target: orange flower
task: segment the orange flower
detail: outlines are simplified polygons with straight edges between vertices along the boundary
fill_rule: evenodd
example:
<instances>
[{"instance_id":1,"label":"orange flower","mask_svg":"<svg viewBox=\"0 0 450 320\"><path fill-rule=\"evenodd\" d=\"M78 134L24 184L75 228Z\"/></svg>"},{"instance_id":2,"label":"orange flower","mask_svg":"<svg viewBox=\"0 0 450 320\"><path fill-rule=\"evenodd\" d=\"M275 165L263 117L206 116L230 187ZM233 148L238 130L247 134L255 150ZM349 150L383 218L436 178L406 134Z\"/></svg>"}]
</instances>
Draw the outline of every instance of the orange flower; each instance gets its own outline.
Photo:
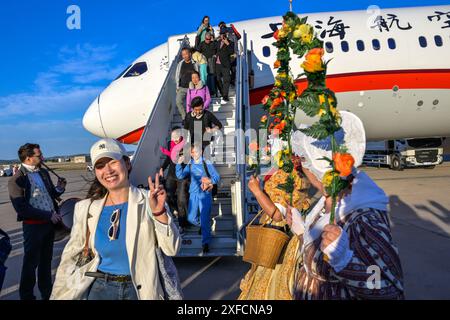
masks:
<instances>
[{"instance_id":1,"label":"orange flower","mask_svg":"<svg viewBox=\"0 0 450 320\"><path fill-rule=\"evenodd\" d=\"M285 98L287 97L287 95L285 91L282 91L281 94L282 97Z\"/></svg>"},{"instance_id":2,"label":"orange flower","mask_svg":"<svg viewBox=\"0 0 450 320\"><path fill-rule=\"evenodd\" d=\"M274 35L273 35L276 40L279 40L279 35L278 37L279 31L280 30L278 30L274 32Z\"/></svg>"},{"instance_id":3,"label":"orange flower","mask_svg":"<svg viewBox=\"0 0 450 320\"><path fill-rule=\"evenodd\" d=\"M274 129L279 130L277 131L281 132L285 129L286 123L287 122L283 120L282 122L274 127Z\"/></svg>"},{"instance_id":4,"label":"orange flower","mask_svg":"<svg viewBox=\"0 0 450 320\"><path fill-rule=\"evenodd\" d=\"M268 101L270 98L269 94L268 96L267 94L263 99L262 101L263 105L266 105Z\"/></svg>"},{"instance_id":5,"label":"orange flower","mask_svg":"<svg viewBox=\"0 0 450 320\"><path fill-rule=\"evenodd\" d=\"M263 115L265 116L262 116L260 121L262 122L260 123L266 123L268 119L267 115Z\"/></svg>"},{"instance_id":6,"label":"orange flower","mask_svg":"<svg viewBox=\"0 0 450 320\"><path fill-rule=\"evenodd\" d=\"M312 73L322 71L324 70L324 66L323 63L322 58L324 54L324 49L322 48L316 48L311 50L310 50L306 56L304 63L300 66L306 71Z\"/></svg>"},{"instance_id":7,"label":"orange flower","mask_svg":"<svg viewBox=\"0 0 450 320\"><path fill-rule=\"evenodd\" d=\"M270 109L273 110L277 108L277 107L283 103L283 99L281 98L276 98L275 100L274 98L272 105Z\"/></svg>"},{"instance_id":8,"label":"orange flower","mask_svg":"<svg viewBox=\"0 0 450 320\"><path fill-rule=\"evenodd\" d=\"M347 153L337 153L333 155L333 160L335 163L335 167L337 171L339 171L341 177L345 177L349 176L352 172L352 169L354 165L355 161L352 155Z\"/></svg>"},{"instance_id":9,"label":"orange flower","mask_svg":"<svg viewBox=\"0 0 450 320\"><path fill-rule=\"evenodd\" d=\"M249 147L250 151L255 152L259 150L258 144L257 142L253 142L249 144Z\"/></svg>"},{"instance_id":10,"label":"orange flower","mask_svg":"<svg viewBox=\"0 0 450 320\"><path fill-rule=\"evenodd\" d=\"M276 69L280 68L281 64L281 61L280 60L276 60L274 64L274 69Z\"/></svg>"}]
</instances>

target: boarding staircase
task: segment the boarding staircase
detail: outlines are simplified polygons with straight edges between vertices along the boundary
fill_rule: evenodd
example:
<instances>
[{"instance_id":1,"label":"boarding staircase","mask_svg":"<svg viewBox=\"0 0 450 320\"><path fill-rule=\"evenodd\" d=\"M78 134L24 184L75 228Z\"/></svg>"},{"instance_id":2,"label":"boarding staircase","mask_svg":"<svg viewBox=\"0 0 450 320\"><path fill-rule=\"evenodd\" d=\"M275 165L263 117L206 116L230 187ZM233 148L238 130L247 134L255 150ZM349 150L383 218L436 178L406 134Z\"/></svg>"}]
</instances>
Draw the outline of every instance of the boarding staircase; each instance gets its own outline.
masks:
<instances>
[{"instance_id":1,"label":"boarding staircase","mask_svg":"<svg viewBox=\"0 0 450 320\"><path fill-rule=\"evenodd\" d=\"M208 155L221 177L218 187L218 195L213 199L212 218L212 241L210 245L210 251L206 256L227 256L242 255L245 223L248 219L245 201L246 195L246 183L245 158L247 139L243 134L237 134L249 127L248 102L248 71L246 41L245 32L243 40L236 44L237 57L237 73L236 86L230 89L230 101L226 104L221 104L218 98L213 99L209 109L223 124L222 132L215 137ZM147 187L147 177L157 172L163 160L159 146L166 145L167 139L170 135L170 129L175 126L182 126L182 119L176 107L175 100L175 73L177 64L181 57L181 48L190 45L187 35L181 42L179 52L170 66L167 78L156 103L152 111L133 160L133 170L131 174L132 183L141 187ZM186 229L182 237L182 246L178 256L189 257L202 256L202 239L196 227Z\"/></svg>"}]
</instances>

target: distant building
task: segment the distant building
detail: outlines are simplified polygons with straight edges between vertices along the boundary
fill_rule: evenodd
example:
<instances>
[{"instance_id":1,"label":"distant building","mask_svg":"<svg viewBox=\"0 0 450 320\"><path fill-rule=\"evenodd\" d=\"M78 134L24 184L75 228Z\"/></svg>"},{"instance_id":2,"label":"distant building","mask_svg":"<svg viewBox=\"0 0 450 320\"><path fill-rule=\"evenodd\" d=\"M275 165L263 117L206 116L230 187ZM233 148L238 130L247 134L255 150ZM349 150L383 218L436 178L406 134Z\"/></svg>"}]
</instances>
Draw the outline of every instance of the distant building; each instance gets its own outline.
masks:
<instances>
[{"instance_id":1,"label":"distant building","mask_svg":"<svg viewBox=\"0 0 450 320\"><path fill-rule=\"evenodd\" d=\"M76 163L87 163L89 160L87 156L75 156L71 158L71 162Z\"/></svg>"}]
</instances>

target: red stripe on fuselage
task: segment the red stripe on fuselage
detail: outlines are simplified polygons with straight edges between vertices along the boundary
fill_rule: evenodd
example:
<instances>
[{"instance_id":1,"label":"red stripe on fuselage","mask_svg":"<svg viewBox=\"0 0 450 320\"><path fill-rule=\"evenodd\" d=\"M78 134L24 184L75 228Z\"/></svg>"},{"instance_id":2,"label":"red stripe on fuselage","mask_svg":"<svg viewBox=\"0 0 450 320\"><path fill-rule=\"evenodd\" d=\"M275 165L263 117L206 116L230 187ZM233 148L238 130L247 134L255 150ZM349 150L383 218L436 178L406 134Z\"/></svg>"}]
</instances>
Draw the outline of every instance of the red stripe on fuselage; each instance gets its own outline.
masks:
<instances>
[{"instance_id":1,"label":"red stripe on fuselage","mask_svg":"<svg viewBox=\"0 0 450 320\"><path fill-rule=\"evenodd\" d=\"M409 70L387 71L364 72L343 74L331 75L327 76L327 86L336 93L375 90L392 90L396 85L400 90L405 89L450 89L450 69L445 69L441 70ZM250 95L250 105L256 105L261 104L262 99L268 94L274 85L267 86L251 90ZM307 79L296 80L297 87L302 91L307 88Z\"/></svg>"},{"instance_id":2,"label":"red stripe on fuselage","mask_svg":"<svg viewBox=\"0 0 450 320\"><path fill-rule=\"evenodd\" d=\"M375 90L391 90L397 85L399 90L406 89L450 89L450 69L439 69L437 70L412 70L380 71L340 74L332 75L327 76L327 86L336 93ZM273 87L273 85L263 87L250 90L250 105L256 105L261 104L262 99L268 94ZM137 143L143 134L144 126L117 139L122 143L131 144ZM297 87L301 90L306 89L307 85L306 79L301 79L296 82Z\"/></svg>"}]
</instances>

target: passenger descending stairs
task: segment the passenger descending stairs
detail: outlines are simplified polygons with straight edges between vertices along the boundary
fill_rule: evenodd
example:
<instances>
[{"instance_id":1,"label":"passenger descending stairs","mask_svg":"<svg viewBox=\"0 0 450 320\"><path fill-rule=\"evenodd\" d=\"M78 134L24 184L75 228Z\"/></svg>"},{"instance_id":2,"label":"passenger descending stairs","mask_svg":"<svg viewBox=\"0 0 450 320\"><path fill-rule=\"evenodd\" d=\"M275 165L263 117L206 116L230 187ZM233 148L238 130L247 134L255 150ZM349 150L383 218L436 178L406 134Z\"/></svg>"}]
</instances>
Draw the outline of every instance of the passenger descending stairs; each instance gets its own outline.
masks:
<instances>
[{"instance_id":1,"label":"passenger descending stairs","mask_svg":"<svg viewBox=\"0 0 450 320\"><path fill-rule=\"evenodd\" d=\"M233 210L231 188L236 178L236 155L234 139L235 131L236 99L235 91L230 88L230 101L226 104L220 105L220 98L213 98L209 109L221 122L223 126L222 132L224 137L229 136L224 140L224 144L218 147L213 143L212 154L211 159L221 178L218 188L218 194L213 200L213 205L211 214L212 222L212 241L210 245L210 252L205 256L227 256L236 255L237 247L236 214ZM182 238L182 246L178 256L203 256L202 249L202 238L198 231L198 227L187 228ZM181 126L182 118L176 110L171 126Z\"/></svg>"}]
</instances>

